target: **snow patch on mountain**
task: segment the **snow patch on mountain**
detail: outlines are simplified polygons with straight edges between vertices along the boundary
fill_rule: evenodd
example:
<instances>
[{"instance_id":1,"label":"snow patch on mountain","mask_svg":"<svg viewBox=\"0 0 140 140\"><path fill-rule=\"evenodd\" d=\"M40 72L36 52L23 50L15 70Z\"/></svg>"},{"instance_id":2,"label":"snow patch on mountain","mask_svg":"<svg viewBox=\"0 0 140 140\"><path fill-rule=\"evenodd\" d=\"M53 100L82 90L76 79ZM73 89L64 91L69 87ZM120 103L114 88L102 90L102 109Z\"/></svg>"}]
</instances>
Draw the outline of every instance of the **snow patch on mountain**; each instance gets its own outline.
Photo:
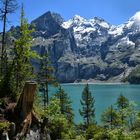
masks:
<instances>
[{"instance_id":1,"label":"snow patch on mountain","mask_svg":"<svg viewBox=\"0 0 140 140\"><path fill-rule=\"evenodd\" d=\"M132 27L135 32L139 32L140 30L140 11L138 12L132 17L124 24L125 26L125 28L130 29L132 29Z\"/></svg>"},{"instance_id":2,"label":"snow patch on mountain","mask_svg":"<svg viewBox=\"0 0 140 140\"><path fill-rule=\"evenodd\" d=\"M100 25L105 28L109 28L110 27L108 23L104 22L101 22Z\"/></svg>"},{"instance_id":3,"label":"snow patch on mountain","mask_svg":"<svg viewBox=\"0 0 140 140\"><path fill-rule=\"evenodd\" d=\"M124 44L126 46L135 46L135 43L129 40L130 39L126 36L127 37L123 37L120 41L117 46L123 46L124 48Z\"/></svg>"},{"instance_id":4,"label":"snow patch on mountain","mask_svg":"<svg viewBox=\"0 0 140 140\"><path fill-rule=\"evenodd\" d=\"M129 19L131 20L140 22L140 11L138 11L134 16Z\"/></svg>"},{"instance_id":5,"label":"snow patch on mountain","mask_svg":"<svg viewBox=\"0 0 140 140\"><path fill-rule=\"evenodd\" d=\"M124 24L120 24L122 25L115 26L111 26L111 27L108 33L112 35L117 36L124 34L123 33Z\"/></svg>"},{"instance_id":6,"label":"snow patch on mountain","mask_svg":"<svg viewBox=\"0 0 140 140\"><path fill-rule=\"evenodd\" d=\"M77 33L79 32L83 34L87 32L91 32L96 31L96 29L91 27L87 28L80 27L78 28L74 28L74 32Z\"/></svg>"}]
</instances>

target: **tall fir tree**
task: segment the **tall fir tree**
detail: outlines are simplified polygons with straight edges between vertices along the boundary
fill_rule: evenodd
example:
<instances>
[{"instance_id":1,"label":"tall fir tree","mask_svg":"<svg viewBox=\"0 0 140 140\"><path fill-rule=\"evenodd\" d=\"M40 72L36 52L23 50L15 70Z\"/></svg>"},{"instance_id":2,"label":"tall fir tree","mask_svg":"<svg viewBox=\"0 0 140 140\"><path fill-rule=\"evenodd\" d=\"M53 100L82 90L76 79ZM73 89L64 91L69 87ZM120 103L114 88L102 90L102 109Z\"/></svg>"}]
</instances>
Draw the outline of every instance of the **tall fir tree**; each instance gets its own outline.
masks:
<instances>
[{"instance_id":1,"label":"tall fir tree","mask_svg":"<svg viewBox=\"0 0 140 140\"><path fill-rule=\"evenodd\" d=\"M118 110L121 118L121 124L123 125L127 122L126 117L127 119L127 110L129 107L129 101L126 97L121 94L120 95L118 98L116 103L117 107Z\"/></svg>"},{"instance_id":2,"label":"tall fir tree","mask_svg":"<svg viewBox=\"0 0 140 140\"><path fill-rule=\"evenodd\" d=\"M94 124L95 122L95 110L94 105L95 101L93 96L92 98L92 95L89 89L89 85L87 83L82 93L82 100L80 100L82 107L83 108L79 110L80 115L83 117L86 128L87 127L91 124Z\"/></svg>"},{"instance_id":3,"label":"tall fir tree","mask_svg":"<svg viewBox=\"0 0 140 140\"><path fill-rule=\"evenodd\" d=\"M33 67L31 65L31 58L37 58L38 56L35 51L31 51L32 42L32 38L31 33L34 31L28 23L26 18L24 16L24 11L23 4L21 10L20 28L20 33L18 38L15 42L14 51L14 57L12 66L13 68L13 76L15 83L15 90L17 93L18 94L22 91L24 83L28 80L32 80L33 76L34 76L33 71Z\"/></svg>"},{"instance_id":4,"label":"tall fir tree","mask_svg":"<svg viewBox=\"0 0 140 140\"><path fill-rule=\"evenodd\" d=\"M101 116L101 120L104 125L105 126L111 129L112 129L119 126L119 124L120 120L118 112L114 109L112 105L104 111Z\"/></svg>"},{"instance_id":5,"label":"tall fir tree","mask_svg":"<svg viewBox=\"0 0 140 140\"><path fill-rule=\"evenodd\" d=\"M118 108L119 109L123 109L129 107L129 101L126 97L121 94L120 95L117 100L116 104Z\"/></svg>"},{"instance_id":6,"label":"tall fir tree","mask_svg":"<svg viewBox=\"0 0 140 140\"><path fill-rule=\"evenodd\" d=\"M38 73L38 81L41 87L42 90L43 88L43 98L44 98L43 100L44 104L44 108L46 108L46 107L49 103L49 92L48 87L49 89L49 84L52 85L56 86L58 85L55 78L53 74L54 72L54 70L52 66L51 67L51 62L49 61L49 57L47 52L41 59L40 64L40 69Z\"/></svg>"},{"instance_id":7,"label":"tall fir tree","mask_svg":"<svg viewBox=\"0 0 140 140\"><path fill-rule=\"evenodd\" d=\"M63 90L61 86L59 86L57 93L55 95L60 101L60 108L62 115L63 113L66 118L66 120L67 118L69 122L72 123L73 123L73 118L74 116L72 106L71 104L73 103L70 101L70 99L67 94L66 92L65 94L64 88Z\"/></svg>"}]
</instances>

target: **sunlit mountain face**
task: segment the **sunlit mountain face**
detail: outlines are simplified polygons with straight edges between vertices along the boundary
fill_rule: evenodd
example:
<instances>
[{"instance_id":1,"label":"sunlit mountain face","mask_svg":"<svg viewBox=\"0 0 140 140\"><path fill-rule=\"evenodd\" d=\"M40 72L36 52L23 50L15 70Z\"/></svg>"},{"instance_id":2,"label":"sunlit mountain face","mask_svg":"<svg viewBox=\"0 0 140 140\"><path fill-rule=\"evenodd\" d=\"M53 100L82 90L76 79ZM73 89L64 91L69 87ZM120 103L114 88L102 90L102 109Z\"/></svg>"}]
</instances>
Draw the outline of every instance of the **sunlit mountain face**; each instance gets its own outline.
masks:
<instances>
[{"instance_id":1,"label":"sunlit mountain face","mask_svg":"<svg viewBox=\"0 0 140 140\"><path fill-rule=\"evenodd\" d=\"M120 81L130 73L134 68L140 64L140 12L138 12L124 23L118 26L112 25L105 21L104 19L97 17L90 19L86 19L76 14L71 20L65 21L59 14L48 12L31 22L35 25L36 30L32 37L34 37L33 42L34 49L42 56L47 50L49 52L50 58L55 69L56 69L55 74L57 78L60 82L71 82L84 80L93 80L91 79L102 81ZM35 67L38 67L38 62L34 62Z\"/></svg>"}]
</instances>

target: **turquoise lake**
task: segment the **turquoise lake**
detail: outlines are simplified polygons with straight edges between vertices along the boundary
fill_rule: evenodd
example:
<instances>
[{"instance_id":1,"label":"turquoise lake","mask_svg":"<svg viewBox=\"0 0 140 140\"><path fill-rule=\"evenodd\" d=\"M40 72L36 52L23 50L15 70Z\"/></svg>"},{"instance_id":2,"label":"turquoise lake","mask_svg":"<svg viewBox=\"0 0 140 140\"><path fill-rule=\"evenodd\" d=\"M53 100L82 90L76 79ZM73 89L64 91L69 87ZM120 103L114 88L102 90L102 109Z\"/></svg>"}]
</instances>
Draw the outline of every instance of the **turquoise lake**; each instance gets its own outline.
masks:
<instances>
[{"instance_id":1,"label":"turquoise lake","mask_svg":"<svg viewBox=\"0 0 140 140\"><path fill-rule=\"evenodd\" d=\"M131 101L135 101L137 105L136 110L140 109L140 85L119 84L118 84L89 84L90 90L95 99L95 104L96 120L99 124L100 122L101 115L104 110L111 105L113 105L116 101L119 95L122 94L126 97ZM83 121L82 118L79 113L79 108L81 108L80 100L81 98L81 94L85 85L83 84L62 84L62 86L63 88L70 98L72 102L72 105L74 112L75 115L74 120L76 123L79 123ZM51 87L49 89L49 96L52 96L57 90Z\"/></svg>"}]
</instances>

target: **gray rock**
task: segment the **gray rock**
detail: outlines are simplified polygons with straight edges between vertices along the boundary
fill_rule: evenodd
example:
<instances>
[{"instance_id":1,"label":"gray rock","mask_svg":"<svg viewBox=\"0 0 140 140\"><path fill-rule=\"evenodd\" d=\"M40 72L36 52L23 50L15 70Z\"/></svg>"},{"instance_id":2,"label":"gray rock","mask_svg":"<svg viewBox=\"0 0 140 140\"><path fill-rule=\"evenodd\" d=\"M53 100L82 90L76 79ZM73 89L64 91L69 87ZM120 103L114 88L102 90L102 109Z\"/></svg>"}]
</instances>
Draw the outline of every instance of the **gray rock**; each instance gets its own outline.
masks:
<instances>
[{"instance_id":1,"label":"gray rock","mask_svg":"<svg viewBox=\"0 0 140 140\"><path fill-rule=\"evenodd\" d=\"M121 81L124 77L122 76L125 71L127 71L127 74L131 72L131 69L140 63L140 24L137 24L137 20L135 15L126 22L118 26L111 25L104 20L100 18L96 17L88 20L83 18L79 16L76 16L65 23L63 19L59 14L48 12L31 22L36 25L35 29L36 29L33 35L33 49L39 53L42 56L48 51L51 62L55 69L55 75L59 82L70 82L79 81L83 79L96 79L104 81L111 79L116 78ZM39 61L35 60L34 59L33 64L36 68L37 72L39 69ZM126 68L130 70L128 72Z\"/></svg>"}]
</instances>

